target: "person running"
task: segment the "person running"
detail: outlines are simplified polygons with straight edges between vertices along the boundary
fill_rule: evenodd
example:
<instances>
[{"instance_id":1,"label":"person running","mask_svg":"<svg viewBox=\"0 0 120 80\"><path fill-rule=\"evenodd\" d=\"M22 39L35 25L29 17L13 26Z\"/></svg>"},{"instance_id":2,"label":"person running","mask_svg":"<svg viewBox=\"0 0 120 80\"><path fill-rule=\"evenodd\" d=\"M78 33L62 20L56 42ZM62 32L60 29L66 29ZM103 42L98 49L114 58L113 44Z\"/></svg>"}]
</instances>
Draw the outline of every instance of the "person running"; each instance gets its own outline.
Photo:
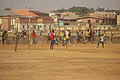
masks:
<instances>
[{"instance_id":1,"label":"person running","mask_svg":"<svg viewBox=\"0 0 120 80\"><path fill-rule=\"evenodd\" d=\"M86 43L90 43L91 36L90 35L90 30L88 29L85 34L86 38Z\"/></svg>"},{"instance_id":2,"label":"person running","mask_svg":"<svg viewBox=\"0 0 120 80\"><path fill-rule=\"evenodd\" d=\"M68 29L65 33L65 39L64 37L66 48L68 49L67 43L68 45L70 38L70 31Z\"/></svg>"},{"instance_id":3,"label":"person running","mask_svg":"<svg viewBox=\"0 0 120 80\"><path fill-rule=\"evenodd\" d=\"M36 35L35 31L33 29L33 32L31 34L32 41L31 44L35 43Z\"/></svg>"},{"instance_id":4,"label":"person running","mask_svg":"<svg viewBox=\"0 0 120 80\"><path fill-rule=\"evenodd\" d=\"M104 38L104 34L102 34L98 42L97 48L98 48L100 43L102 43L102 47L104 48L104 40L105 42Z\"/></svg>"},{"instance_id":5,"label":"person running","mask_svg":"<svg viewBox=\"0 0 120 80\"><path fill-rule=\"evenodd\" d=\"M78 31L76 31L76 40L78 44L80 41L80 36Z\"/></svg>"},{"instance_id":6,"label":"person running","mask_svg":"<svg viewBox=\"0 0 120 80\"><path fill-rule=\"evenodd\" d=\"M54 40L55 36L54 31L53 29L49 35L51 41L50 46L50 50L53 50L54 45L55 41Z\"/></svg>"},{"instance_id":7,"label":"person running","mask_svg":"<svg viewBox=\"0 0 120 80\"><path fill-rule=\"evenodd\" d=\"M64 45L64 38L65 34L63 30L60 32L60 40L63 47Z\"/></svg>"}]
</instances>

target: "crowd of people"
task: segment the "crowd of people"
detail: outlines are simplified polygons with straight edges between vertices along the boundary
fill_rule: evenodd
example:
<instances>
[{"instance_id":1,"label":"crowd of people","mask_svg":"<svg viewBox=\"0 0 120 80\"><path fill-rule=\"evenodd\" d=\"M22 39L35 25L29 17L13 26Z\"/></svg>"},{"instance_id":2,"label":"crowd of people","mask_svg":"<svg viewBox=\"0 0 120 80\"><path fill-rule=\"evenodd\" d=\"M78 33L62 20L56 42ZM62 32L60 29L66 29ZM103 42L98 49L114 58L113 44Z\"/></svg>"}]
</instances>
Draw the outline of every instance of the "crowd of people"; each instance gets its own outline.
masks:
<instances>
[{"instance_id":1,"label":"crowd of people","mask_svg":"<svg viewBox=\"0 0 120 80\"><path fill-rule=\"evenodd\" d=\"M92 43L94 43L92 42L97 40L101 37L102 33L105 37L107 37L106 34L106 32L104 31L97 30L93 31L95 30L89 30L88 28L88 30L84 32L79 30L80 31L76 31L76 39L77 43L83 42L84 39L84 43L88 44Z\"/></svg>"},{"instance_id":2,"label":"crowd of people","mask_svg":"<svg viewBox=\"0 0 120 80\"><path fill-rule=\"evenodd\" d=\"M77 43L80 43L80 41L83 42L83 40L84 40L86 44L90 44L94 42L92 41L97 41L98 46L96 47L99 47L99 44L102 43L102 47L104 48L105 39L107 36L105 31L96 30L94 31L95 30L90 30L88 29L84 34L83 31L77 31L76 33L76 37Z\"/></svg>"},{"instance_id":3,"label":"crowd of people","mask_svg":"<svg viewBox=\"0 0 120 80\"><path fill-rule=\"evenodd\" d=\"M47 42L51 41L50 42L50 49L53 49L54 44L57 44L58 46L58 43L62 45L62 46L66 46L66 49L68 44L73 44L77 43L77 44L81 43L88 44L94 43L94 41L97 41L97 46L98 48L100 43L101 43L103 48L104 48L104 45L106 37L106 33L105 31L95 30L91 30L89 29L85 31L79 30L74 33L69 30L62 30L58 32L57 30L48 30L48 37ZM2 43L4 46L4 43L8 36L8 34L7 30L2 30L4 31L0 31L0 35L2 38ZM31 44L34 44L38 43L36 41L36 37L38 36L34 30L33 30L31 34L30 35L31 41L32 39ZM20 36L21 37L28 36L27 31L25 31L23 30L20 34L19 32ZM39 36L43 36L41 35L45 32L42 30L41 30Z\"/></svg>"},{"instance_id":4,"label":"crowd of people","mask_svg":"<svg viewBox=\"0 0 120 80\"><path fill-rule=\"evenodd\" d=\"M59 41L62 45L63 46L65 46L65 44L67 49L67 43L68 44L73 44L74 42L73 38L74 39L76 39L77 44L78 43L80 43L84 42L86 44L90 44L94 41L97 41L97 47L99 47L99 44L102 43L102 47L104 48L104 45L106 36L106 32L105 31L101 31L99 30L93 31L88 29L86 32L80 31L81 30L77 31L76 32L76 36L75 37L71 37L73 36L71 34L73 33L69 31L71 30L65 30L67 31L64 30L60 31L59 34L54 31L55 30L48 31L48 40L51 40L51 45L53 50L53 46L55 42L56 43L58 44ZM93 40L94 39L96 40ZM51 50L51 47L50 48Z\"/></svg>"}]
</instances>

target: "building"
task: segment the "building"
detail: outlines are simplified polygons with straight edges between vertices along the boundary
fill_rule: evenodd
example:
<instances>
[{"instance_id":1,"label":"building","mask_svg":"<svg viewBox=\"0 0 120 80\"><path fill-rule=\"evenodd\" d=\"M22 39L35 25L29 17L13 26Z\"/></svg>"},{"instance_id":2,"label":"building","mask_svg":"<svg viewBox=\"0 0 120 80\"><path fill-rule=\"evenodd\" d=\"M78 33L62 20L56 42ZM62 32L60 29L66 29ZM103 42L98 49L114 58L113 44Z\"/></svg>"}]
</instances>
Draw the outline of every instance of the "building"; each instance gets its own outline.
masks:
<instances>
[{"instance_id":1,"label":"building","mask_svg":"<svg viewBox=\"0 0 120 80\"><path fill-rule=\"evenodd\" d=\"M61 14L60 13L49 13L49 15L54 20L54 23L55 23L55 27L58 27L58 26L63 26L63 24L61 24L61 21L58 20L61 19ZM62 23L64 23L62 22Z\"/></svg>"},{"instance_id":2,"label":"building","mask_svg":"<svg viewBox=\"0 0 120 80\"><path fill-rule=\"evenodd\" d=\"M13 12L12 10L12 15L11 15L11 11L7 11L10 13L6 15L1 14L2 21L1 26L2 24L2 29L13 30L17 28L18 28L19 31L22 31L23 29L27 30L29 27L32 31L33 29L36 30L40 31L38 30L42 29L49 29L53 27L54 27L54 22L52 18L50 18L48 14L42 12L36 11L21 10L14 10Z\"/></svg>"},{"instance_id":3,"label":"building","mask_svg":"<svg viewBox=\"0 0 120 80\"><path fill-rule=\"evenodd\" d=\"M97 11L91 14L90 15L90 16L95 17L96 17L109 18L116 18L117 14L114 12L99 12Z\"/></svg>"},{"instance_id":4,"label":"building","mask_svg":"<svg viewBox=\"0 0 120 80\"><path fill-rule=\"evenodd\" d=\"M38 18L37 16L38 28L39 29L52 29L55 25L54 19L48 16L50 15L47 13L42 12L38 11L29 11L39 16Z\"/></svg>"},{"instance_id":5,"label":"building","mask_svg":"<svg viewBox=\"0 0 120 80\"><path fill-rule=\"evenodd\" d=\"M117 25L120 26L120 15L117 15Z\"/></svg>"},{"instance_id":6,"label":"building","mask_svg":"<svg viewBox=\"0 0 120 80\"><path fill-rule=\"evenodd\" d=\"M2 19L2 27L1 28L3 29L10 30L11 26L10 24L11 22L10 18L11 19L9 16L3 16Z\"/></svg>"},{"instance_id":7,"label":"building","mask_svg":"<svg viewBox=\"0 0 120 80\"><path fill-rule=\"evenodd\" d=\"M11 30L12 26L11 27L12 15L15 15L15 13L14 13L9 10L0 10L0 23L1 29Z\"/></svg>"},{"instance_id":8,"label":"building","mask_svg":"<svg viewBox=\"0 0 120 80\"><path fill-rule=\"evenodd\" d=\"M93 24L98 23L101 25L116 25L116 19L112 18L108 18L94 17L83 17L81 18L77 18L77 22L84 23L89 23Z\"/></svg>"},{"instance_id":9,"label":"building","mask_svg":"<svg viewBox=\"0 0 120 80\"><path fill-rule=\"evenodd\" d=\"M69 19L61 19L59 20L63 21L65 26L70 27L68 26L74 27L72 26L76 27L74 26L79 27L86 29L87 27L87 29L90 28L90 29L93 28L91 29L98 28L104 28L108 26L115 26L117 22L116 23L117 19L113 18L108 18L94 17L79 17L81 18Z\"/></svg>"},{"instance_id":10,"label":"building","mask_svg":"<svg viewBox=\"0 0 120 80\"><path fill-rule=\"evenodd\" d=\"M78 13L74 12L64 12L62 13L61 14L61 18L63 19L67 19L70 18L68 19L78 18L79 17Z\"/></svg>"},{"instance_id":11,"label":"building","mask_svg":"<svg viewBox=\"0 0 120 80\"><path fill-rule=\"evenodd\" d=\"M77 13L73 12L64 12L62 13L52 13L48 14L50 15L50 18L51 16L53 20L54 19L55 24L56 22L56 27L59 26L64 26L65 23L65 25L69 23L66 22L69 20L69 22L73 19L75 19L79 17L79 15ZM70 25L72 25L71 23Z\"/></svg>"}]
</instances>

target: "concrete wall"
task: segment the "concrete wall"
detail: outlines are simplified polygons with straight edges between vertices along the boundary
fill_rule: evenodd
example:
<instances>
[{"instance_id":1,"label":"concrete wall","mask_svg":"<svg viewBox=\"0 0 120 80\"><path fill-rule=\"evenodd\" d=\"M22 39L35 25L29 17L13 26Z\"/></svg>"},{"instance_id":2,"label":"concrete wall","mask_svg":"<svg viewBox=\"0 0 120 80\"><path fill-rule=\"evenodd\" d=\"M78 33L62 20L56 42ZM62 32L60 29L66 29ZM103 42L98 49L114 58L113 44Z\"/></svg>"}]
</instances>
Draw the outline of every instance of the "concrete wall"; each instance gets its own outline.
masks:
<instances>
[{"instance_id":1,"label":"concrete wall","mask_svg":"<svg viewBox=\"0 0 120 80\"><path fill-rule=\"evenodd\" d=\"M118 15L117 18L117 25L119 25L120 27L120 15Z\"/></svg>"},{"instance_id":2,"label":"concrete wall","mask_svg":"<svg viewBox=\"0 0 120 80\"><path fill-rule=\"evenodd\" d=\"M7 30L8 28L9 30L10 24L10 18L8 17L2 17L2 28Z\"/></svg>"}]
</instances>

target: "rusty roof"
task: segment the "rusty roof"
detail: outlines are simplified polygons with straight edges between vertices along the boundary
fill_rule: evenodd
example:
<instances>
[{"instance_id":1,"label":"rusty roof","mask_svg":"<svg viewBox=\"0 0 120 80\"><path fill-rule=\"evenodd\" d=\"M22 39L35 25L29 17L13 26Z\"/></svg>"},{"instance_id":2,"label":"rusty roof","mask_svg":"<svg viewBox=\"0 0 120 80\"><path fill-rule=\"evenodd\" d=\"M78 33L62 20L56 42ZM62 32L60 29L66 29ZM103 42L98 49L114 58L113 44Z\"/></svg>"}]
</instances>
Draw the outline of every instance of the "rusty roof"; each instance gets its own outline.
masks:
<instances>
[{"instance_id":1,"label":"rusty roof","mask_svg":"<svg viewBox=\"0 0 120 80\"><path fill-rule=\"evenodd\" d=\"M37 17L39 16L27 10L15 10L14 12L19 15L24 16L30 16Z\"/></svg>"}]
</instances>

